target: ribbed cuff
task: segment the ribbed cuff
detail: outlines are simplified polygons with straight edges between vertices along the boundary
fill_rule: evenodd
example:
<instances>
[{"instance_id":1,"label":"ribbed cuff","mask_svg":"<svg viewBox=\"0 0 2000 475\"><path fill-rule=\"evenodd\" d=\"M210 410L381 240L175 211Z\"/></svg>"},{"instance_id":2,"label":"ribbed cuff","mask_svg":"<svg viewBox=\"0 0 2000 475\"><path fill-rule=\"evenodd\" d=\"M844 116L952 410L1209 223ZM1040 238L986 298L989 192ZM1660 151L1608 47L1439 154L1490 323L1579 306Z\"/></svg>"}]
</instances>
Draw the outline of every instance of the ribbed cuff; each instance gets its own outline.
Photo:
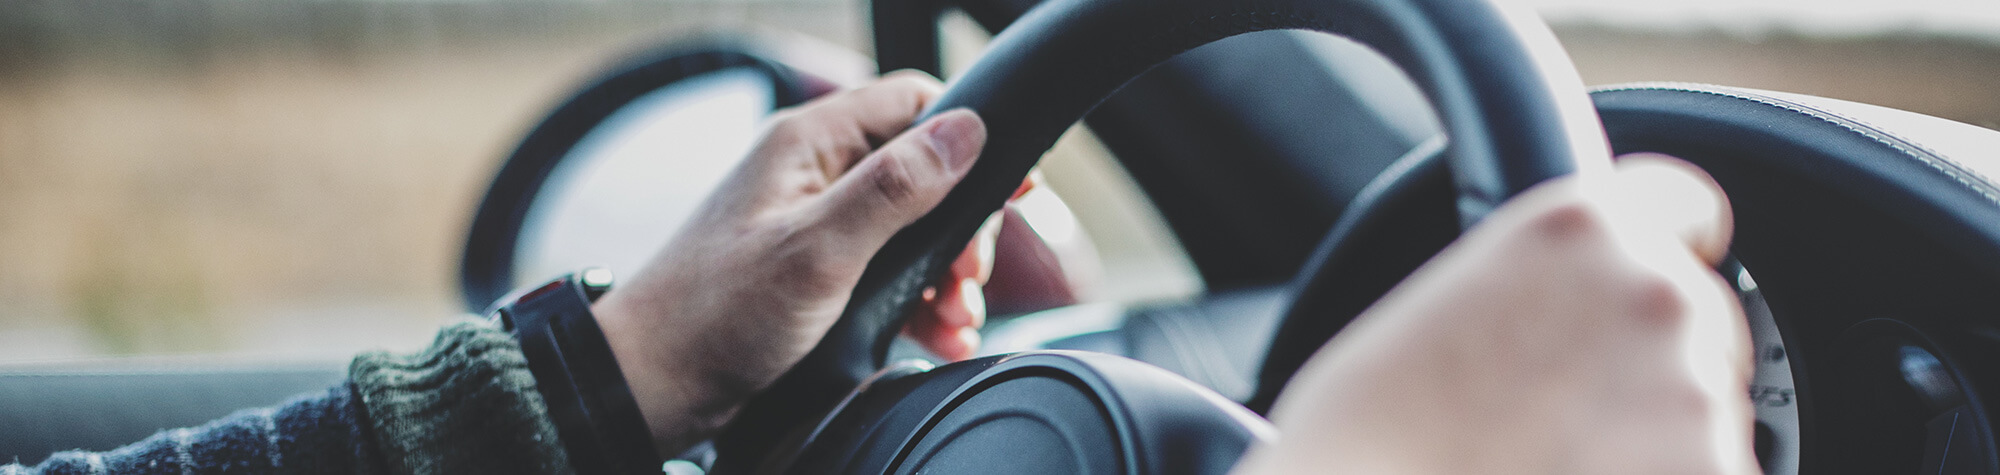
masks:
<instances>
[{"instance_id":1,"label":"ribbed cuff","mask_svg":"<svg viewBox=\"0 0 2000 475\"><path fill-rule=\"evenodd\" d=\"M390 471L401 474L511 473L568 474L573 472L515 337L495 322L482 319L461 319L445 326L428 349L405 356L374 351L357 356L350 366L350 377Z\"/></svg>"}]
</instances>

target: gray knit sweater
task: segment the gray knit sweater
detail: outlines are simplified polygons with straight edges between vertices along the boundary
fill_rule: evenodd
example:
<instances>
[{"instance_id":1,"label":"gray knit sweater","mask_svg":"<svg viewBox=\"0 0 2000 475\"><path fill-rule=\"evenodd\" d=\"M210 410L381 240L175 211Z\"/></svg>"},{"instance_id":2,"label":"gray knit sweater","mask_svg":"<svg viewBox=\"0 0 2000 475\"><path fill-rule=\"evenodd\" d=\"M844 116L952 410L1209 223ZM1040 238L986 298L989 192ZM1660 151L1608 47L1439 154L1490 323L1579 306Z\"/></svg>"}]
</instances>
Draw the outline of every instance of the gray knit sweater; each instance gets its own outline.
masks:
<instances>
[{"instance_id":1,"label":"gray knit sweater","mask_svg":"<svg viewBox=\"0 0 2000 475\"><path fill-rule=\"evenodd\" d=\"M138 442L106 452L61 452L34 467L0 465L0 475L36 474L345 473L361 474L570 473L569 464L514 335L483 319L463 319L443 328L430 348L412 354L364 353L350 364L348 382L319 393L302 395L276 407L244 410L198 427L166 430Z\"/></svg>"}]
</instances>

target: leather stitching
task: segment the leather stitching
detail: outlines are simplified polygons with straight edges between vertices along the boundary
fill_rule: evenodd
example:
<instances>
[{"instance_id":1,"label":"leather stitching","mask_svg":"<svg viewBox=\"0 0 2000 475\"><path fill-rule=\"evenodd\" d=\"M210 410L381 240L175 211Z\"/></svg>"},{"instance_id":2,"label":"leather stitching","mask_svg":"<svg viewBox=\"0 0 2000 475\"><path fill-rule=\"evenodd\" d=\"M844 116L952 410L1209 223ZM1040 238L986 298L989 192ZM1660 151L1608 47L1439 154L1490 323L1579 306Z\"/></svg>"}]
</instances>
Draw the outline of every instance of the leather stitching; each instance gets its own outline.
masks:
<instances>
[{"instance_id":1,"label":"leather stitching","mask_svg":"<svg viewBox=\"0 0 2000 475\"><path fill-rule=\"evenodd\" d=\"M1689 92L1748 101L1783 109L1838 126L1889 147L1932 168L1950 178L1996 205L2000 205L2000 194L1996 194L1989 178L1975 171L1965 168L1946 156L1903 138L1864 121L1773 98L1744 93L1708 89L1701 85L1686 83L1647 83L1601 89L1597 92L1640 91L1647 90Z\"/></svg>"}]
</instances>

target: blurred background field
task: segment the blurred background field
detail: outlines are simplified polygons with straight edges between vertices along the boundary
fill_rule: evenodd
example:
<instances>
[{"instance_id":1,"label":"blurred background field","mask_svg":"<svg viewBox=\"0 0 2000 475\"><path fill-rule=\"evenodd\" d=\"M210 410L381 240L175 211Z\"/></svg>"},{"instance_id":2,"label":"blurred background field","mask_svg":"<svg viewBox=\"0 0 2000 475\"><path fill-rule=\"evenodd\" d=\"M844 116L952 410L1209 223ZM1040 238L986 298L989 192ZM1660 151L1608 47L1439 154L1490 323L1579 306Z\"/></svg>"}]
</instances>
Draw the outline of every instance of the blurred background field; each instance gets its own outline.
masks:
<instances>
[{"instance_id":1,"label":"blurred background field","mask_svg":"<svg viewBox=\"0 0 2000 475\"><path fill-rule=\"evenodd\" d=\"M675 35L771 25L855 44L860 9L828 2L674 3L655 2L157 1L0 1L0 303L0 360L101 354L212 352L346 353L358 346L423 342L436 324L457 311L452 274L469 215L492 172L520 135L574 87L623 54Z\"/></svg>"},{"instance_id":2,"label":"blurred background field","mask_svg":"<svg viewBox=\"0 0 2000 475\"><path fill-rule=\"evenodd\" d=\"M259 0L11 0L0 3L0 362L112 355L226 353L306 358L335 356L374 346L407 346L427 340L435 325L458 312L454 273L469 215L500 159L541 115L609 63L664 41L717 31L790 31L865 52L865 5L851 0ZM1992 2L1931 0L1838 15L1843 1L1805 4L1741 2L1660 7L1629 1L1540 2L1591 85L1642 80L1694 81L1801 92L1913 110L2000 129L2000 14Z\"/></svg>"}]
</instances>

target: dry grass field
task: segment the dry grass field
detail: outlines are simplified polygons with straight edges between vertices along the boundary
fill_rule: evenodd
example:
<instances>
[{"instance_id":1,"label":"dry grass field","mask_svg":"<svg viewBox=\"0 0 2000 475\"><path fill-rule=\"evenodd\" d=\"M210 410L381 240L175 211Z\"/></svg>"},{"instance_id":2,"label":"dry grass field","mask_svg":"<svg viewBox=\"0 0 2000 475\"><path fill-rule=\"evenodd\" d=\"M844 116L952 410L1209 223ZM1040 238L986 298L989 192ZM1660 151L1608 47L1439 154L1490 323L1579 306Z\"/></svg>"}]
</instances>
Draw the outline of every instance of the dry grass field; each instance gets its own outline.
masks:
<instances>
[{"instance_id":1,"label":"dry grass field","mask_svg":"<svg viewBox=\"0 0 2000 475\"><path fill-rule=\"evenodd\" d=\"M428 339L429 329L457 311L453 278L462 232L487 179L524 130L579 83L620 55L662 40L715 30L785 29L850 46L865 45L863 7L852 0L577 1L429 1L31 0L0 2L0 361L121 354L230 352L301 357L340 355L375 345L405 346ZM1826 95L1922 111L2000 129L2000 46L1979 40L1915 36L1832 40L1786 36L1750 38L1705 32L1636 32L1569 24L1560 31L1592 84L1646 79L1704 81Z\"/></svg>"},{"instance_id":2,"label":"dry grass field","mask_svg":"<svg viewBox=\"0 0 2000 475\"><path fill-rule=\"evenodd\" d=\"M212 352L337 354L376 344L403 345L426 340L430 329L457 310L453 273L464 227L493 169L529 126L580 82L623 55L661 40L716 30L785 28L852 45L857 41L860 9L824 2L757 1L725 3L599 2L264 2L148 1L0 2L0 303L0 361L100 354Z\"/></svg>"}]
</instances>

